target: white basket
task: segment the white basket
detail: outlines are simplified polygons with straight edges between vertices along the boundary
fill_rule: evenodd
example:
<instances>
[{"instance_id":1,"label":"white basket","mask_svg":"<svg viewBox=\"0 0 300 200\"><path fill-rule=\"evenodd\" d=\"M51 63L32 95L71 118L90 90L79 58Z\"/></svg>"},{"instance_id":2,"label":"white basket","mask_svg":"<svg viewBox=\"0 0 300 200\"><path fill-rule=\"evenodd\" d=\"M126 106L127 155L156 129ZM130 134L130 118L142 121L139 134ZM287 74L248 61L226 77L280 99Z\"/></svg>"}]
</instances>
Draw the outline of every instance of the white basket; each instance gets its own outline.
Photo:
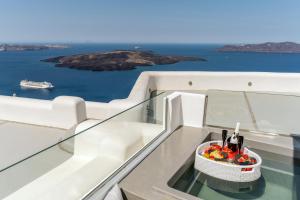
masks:
<instances>
[{"instance_id":1,"label":"white basket","mask_svg":"<svg viewBox=\"0 0 300 200\"><path fill-rule=\"evenodd\" d=\"M249 182L257 180L261 175L261 169L260 171L262 161L261 157L257 154L253 152L245 147L243 152L249 155L249 156L254 157L257 161L257 163L253 165L237 165L229 163L224 162L220 162L208 159L201 155L202 152L213 143L217 144L222 146L222 141L211 141L202 144L197 148L195 156L195 161L194 168L210 176L220 179L236 182ZM244 168L251 169L251 171L243 171Z\"/></svg>"}]
</instances>

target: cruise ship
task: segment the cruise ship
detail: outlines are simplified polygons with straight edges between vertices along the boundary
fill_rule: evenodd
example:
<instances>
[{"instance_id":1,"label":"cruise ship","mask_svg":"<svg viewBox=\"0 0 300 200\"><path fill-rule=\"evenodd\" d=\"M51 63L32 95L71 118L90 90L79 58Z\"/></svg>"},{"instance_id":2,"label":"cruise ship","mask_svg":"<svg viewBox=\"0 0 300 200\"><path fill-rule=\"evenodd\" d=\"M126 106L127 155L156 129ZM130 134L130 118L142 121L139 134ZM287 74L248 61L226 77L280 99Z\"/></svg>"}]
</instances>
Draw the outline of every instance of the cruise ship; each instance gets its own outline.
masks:
<instances>
[{"instance_id":1,"label":"cruise ship","mask_svg":"<svg viewBox=\"0 0 300 200\"><path fill-rule=\"evenodd\" d=\"M43 81L45 82L38 82L25 80L21 80L23 81L20 81L20 86L23 88L38 89L50 89L54 88L53 84L49 82Z\"/></svg>"},{"instance_id":2,"label":"cruise ship","mask_svg":"<svg viewBox=\"0 0 300 200\"><path fill-rule=\"evenodd\" d=\"M298 120L300 115L300 73L228 72L200 72L144 72L139 76L127 99L115 99L109 103L85 101L78 97L60 96L52 100L43 100L6 96L0 96L0 132L1 136L0 155L0 198L7 200L57 199L70 200L86 199L91 200L183 200L252 199L300 199L300 124ZM261 176L257 181L246 184L214 179L198 171L194 167L196 149L203 142L222 139L222 130L233 132L236 122L240 122L240 135L244 136L244 145L260 155L262 159ZM249 175L252 171L246 171Z\"/></svg>"}]
</instances>

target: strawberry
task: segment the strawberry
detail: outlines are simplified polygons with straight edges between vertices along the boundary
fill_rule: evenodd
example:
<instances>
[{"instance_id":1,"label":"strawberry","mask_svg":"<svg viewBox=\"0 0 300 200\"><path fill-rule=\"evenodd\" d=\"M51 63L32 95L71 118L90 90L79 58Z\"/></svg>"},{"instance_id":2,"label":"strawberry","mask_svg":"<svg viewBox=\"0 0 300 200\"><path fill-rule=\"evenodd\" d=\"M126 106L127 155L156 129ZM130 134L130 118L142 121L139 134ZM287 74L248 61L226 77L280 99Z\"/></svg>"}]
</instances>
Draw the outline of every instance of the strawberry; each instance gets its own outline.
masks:
<instances>
[{"instance_id":1,"label":"strawberry","mask_svg":"<svg viewBox=\"0 0 300 200\"><path fill-rule=\"evenodd\" d=\"M221 146L216 144L212 144L210 147L211 149L216 150L221 150L223 148Z\"/></svg>"},{"instance_id":2,"label":"strawberry","mask_svg":"<svg viewBox=\"0 0 300 200\"><path fill-rule=\"evenodd\" d=\"M249 156L246 154L244 154L243 157L246 161L247 160L249 159Z\"/></svg>"},{"instance_id":3,"label":"strawberry","mask_svg":"<svg viewBox=\"0 0 300 200\"><path fill-rule=\"evenodd\" d=\"M251 160L250 158L251 164L256 164L257 162L255 158L251 158Z\"/></svg>"},{"instance_id":4,"label":"strawberry","mask_svg":"<svg viewBox=\"0 0 300 200\"><path fill-rule=\"evenodd\" d=\"M235 154L233 153L228 153L228 159L233 160L234 160L235 156Z\"/></svg>"},{"instance_id":5,"label":"strawberry","mask_svg":"<svg viewBox=\"0 0 300 200\"><path fill-rule=\"evenodd\" d=\"M222 151L229 154L232 153L232 150L230 149L226 146L225 146Z\"/></svg>"},{"instance_id":6,"label":"strawberry","mask_svg":"<svg viewBox=\"0 0 300 200\"><path fill-rule=\"evenodd\" d=\"M245 157L241 157L237 160L239 163L243 163L247 161L243 158Z\"/></svg>"}]
</instances>

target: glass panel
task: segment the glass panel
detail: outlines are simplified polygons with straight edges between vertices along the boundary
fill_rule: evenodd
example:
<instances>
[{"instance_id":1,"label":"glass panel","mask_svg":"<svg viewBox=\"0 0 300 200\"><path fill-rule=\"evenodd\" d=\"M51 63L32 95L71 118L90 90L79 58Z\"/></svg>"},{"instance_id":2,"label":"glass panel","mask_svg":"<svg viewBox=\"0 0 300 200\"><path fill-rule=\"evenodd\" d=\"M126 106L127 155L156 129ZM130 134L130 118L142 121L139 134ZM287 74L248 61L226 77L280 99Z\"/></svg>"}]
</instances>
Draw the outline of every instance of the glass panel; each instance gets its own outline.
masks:
<instances>
[{"instance_id":1,"label":"glass panel","mask_svg":"<svg viewBox=\"0 0 300 200\"><path fill-rule=\"evenodd\" d=\"M254 121L256 125L256 129L266 132L281 133L287 133L296 134L300 135L300 122L299 124L300 116L300 97L293 95L288 95L268 94L252 93L248 92L246 94L249 101L249 108L252 110Z\"/></svg>"},{"instance_id":2,"label":"glass panel","mask_svg":"<svg viewBox=\"0 0 300 200\"><path fill-rule=\"evenodd\" d=\"M206 116L206 125L211 126L231 128L235 127L236 122L241 122L241 129L257 132L263 132L285 134L300 135L300 124L297 119L300 119L300 96L292 95L275 94L265 93L248 92L226 91L210 90L207 92L208 98Z\"/></svg>"},{"instance_id":3,"label":"glass panel","mask_svg":"<svg viewBox=\"0 0 300 200\"><path fill-rule=\"evenodd\" d=\"M245 97L243 92L219 91L215 91L209 90L207 93L208 97L207 101L206 122L207 125L232 128L233 128L238 120L241 124L241 128L249 130L255 130L253 122L251 117L251 113L249 111Z\"/></svg>"},{"instance_id":4,"label":"glass panel","mask_svg":"<svg viewBox=\"0 0 300 200\"><path fill-rule=\"evenodd\" d=\"M80 199L92 189L110 176L114 171L118 169L138 152L142 150L146 145L159 135L163 133L165 129L163 122L163 103L164 93L135 106L109 119L97 124L92 120L83 122L77 129L84 129L84 131L79 132L75 135L48 148L20 162L0 171L0 198L8 197L12 199ZM81 127L90 127L85 129Z\"/></svg>"}]
</instances>

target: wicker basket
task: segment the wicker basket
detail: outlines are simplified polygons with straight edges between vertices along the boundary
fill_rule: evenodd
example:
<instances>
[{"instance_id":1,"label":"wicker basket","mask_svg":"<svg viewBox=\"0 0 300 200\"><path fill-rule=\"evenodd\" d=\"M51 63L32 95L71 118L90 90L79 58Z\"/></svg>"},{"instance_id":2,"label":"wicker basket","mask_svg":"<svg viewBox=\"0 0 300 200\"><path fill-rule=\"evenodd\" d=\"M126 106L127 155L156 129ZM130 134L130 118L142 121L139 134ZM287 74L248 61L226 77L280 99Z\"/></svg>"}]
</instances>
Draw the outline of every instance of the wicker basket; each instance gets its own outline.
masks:
<instances>
[{"instance_id":1,"label":"wicker basket","mask_svg":"<svg viewBox=\"0 0 300 200\"><path fill-rule=\"evenodd\" d=\"M230 163L216 161L208 159L202 156L202 152L213 143L216 144L222 145L222 141L211 141L202 144L197 148L195 156L195 162L194 167L201 172L213 177L229 181L238 182L249 182L257 180L261 175L261 169L260 171L262 161L261 157L257 154L251 151L245 147L243 152L249 155L249 156L254 157L257 161L257 163L253 165L238 165Z\"/></svg>"}]
</instances>

